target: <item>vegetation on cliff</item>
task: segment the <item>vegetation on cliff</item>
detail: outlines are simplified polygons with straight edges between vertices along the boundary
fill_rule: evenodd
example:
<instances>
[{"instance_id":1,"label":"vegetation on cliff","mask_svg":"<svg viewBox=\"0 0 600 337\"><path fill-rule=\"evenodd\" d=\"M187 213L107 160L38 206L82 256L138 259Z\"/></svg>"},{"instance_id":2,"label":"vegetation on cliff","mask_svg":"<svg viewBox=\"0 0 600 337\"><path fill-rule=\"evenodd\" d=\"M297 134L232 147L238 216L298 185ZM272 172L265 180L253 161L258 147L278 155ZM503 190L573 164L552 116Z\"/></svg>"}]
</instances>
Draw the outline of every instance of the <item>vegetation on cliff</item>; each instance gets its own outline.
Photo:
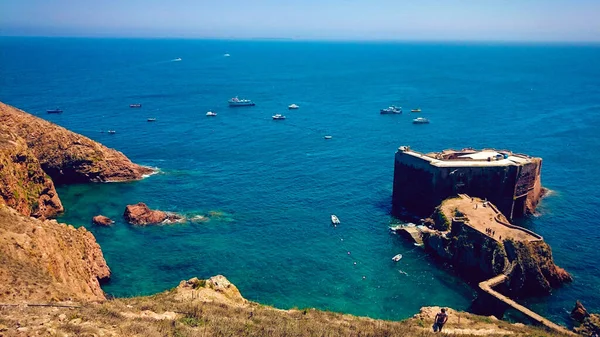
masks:
<instances>
[{"instance_id":1,"label":"vegetation on cliff","mask_svg":"<svg viewBox=\"0 0 600 337\"><path fill-rule=\"evenodd\" d=\"M435 336L431 328L435 314L440 311L439 307L424 308L412 318L401 321L387 321L311 309L301 309L282 310L245 300L236 287L223 276L217 276L206 280L193 279L181 282L177 288L152 296L131 298L113 299L99 304L89 303L74 304L76 308L27 307L23 308L9 307L0 310L0 329L3 324L8 335L26 332L32 335L57 335L63 334L81 336L141 336L148 337L179 336L270 336L274 337L285 336L365 336ZM560 336L538 328L505 322L492 318L449 310L449 319L444 328L445 333L464 336Z\"/></svg>"},{"instance_id":2,"label":"vegetation on cliff","mask_svg":"<svg viewBox=\"0 0 600 337\"><path fill-rule=\"evenodd\" d=\"M151 173L153 170L133 163L121 152L108 148L101 144L90 139L8 105L0 103L0 124L5 126L7 130L25 139L28 146L39 161L43 170L51 177L56 184L71 183L98 182L136 180L141 179L143 175Z\"/></svg>"}]
</instances>

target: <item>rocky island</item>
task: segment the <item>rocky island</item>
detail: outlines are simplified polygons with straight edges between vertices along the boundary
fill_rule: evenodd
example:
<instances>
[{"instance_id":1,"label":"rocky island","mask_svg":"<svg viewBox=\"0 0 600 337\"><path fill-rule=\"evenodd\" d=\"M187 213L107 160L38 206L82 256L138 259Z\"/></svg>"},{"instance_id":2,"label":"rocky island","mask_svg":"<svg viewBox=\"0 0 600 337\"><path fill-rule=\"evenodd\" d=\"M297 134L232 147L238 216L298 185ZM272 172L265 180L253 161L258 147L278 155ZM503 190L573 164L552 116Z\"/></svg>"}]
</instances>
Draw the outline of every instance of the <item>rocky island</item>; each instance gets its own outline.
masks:
<instances>
[{"instance_id":1,"label":"rocky island","mask_svg":"<svg viewBox=\"0 0 600 337\"><path fill-rule=\"evenodd\" d=\"M180 283L178 287L152 296L116 299L108 299L99 285L111 277L111 272L93 235L83 227L76 229L72 226L45 219L64 211L53 183L95 182L135 180L152 171L133 163L121 153L0 102L0 335L13 336L211 336L215 335L240 336L432 336L430 324L439 308L424 308L413 318L398 322L386 321L309 309L282 310L245 300L235 286L221 275L204 280L194 278ZM481 228L474 230L470 226L474 219L465 220L460 207L450 205L439 210L440 221L432 220L434 226L424 239L430 249L451 260L466 261L465 266L479 271L480 278L511 270L512 279L505 284L518 293L535 283L536 279L549 286L568 280L568 275L554 265L546 247L533 241L518 246L518 235L503 234L506 238L482 238ZM443 331L464 336L496 335L527 336L531 335L562 336L563 330L550 333L540 328L510 323L462 312L450 311L451 317ZM144 203L130 207L127 217L138 215L146 222L164 221L162 212L150 210ZM463 249L472 234L478 237L478 247L489 247L477 253L471 249ZM110 219L97 216L96 223L108 224ZM529 259L528 252L540 252L539 258Z\"/></svg>"}]
</instances>

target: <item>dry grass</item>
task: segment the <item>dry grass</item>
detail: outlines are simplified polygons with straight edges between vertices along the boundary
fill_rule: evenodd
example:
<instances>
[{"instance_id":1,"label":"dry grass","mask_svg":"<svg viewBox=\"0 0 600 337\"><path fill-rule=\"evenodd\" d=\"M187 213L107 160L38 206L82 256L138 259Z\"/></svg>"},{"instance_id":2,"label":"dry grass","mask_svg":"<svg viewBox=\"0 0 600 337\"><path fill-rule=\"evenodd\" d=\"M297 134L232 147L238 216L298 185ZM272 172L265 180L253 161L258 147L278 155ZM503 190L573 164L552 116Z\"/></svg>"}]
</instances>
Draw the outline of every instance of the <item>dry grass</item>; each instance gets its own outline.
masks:
<instances>
[{"instance_id":1,"label":"dry grass","mask_svg":"<svg viewBox=\"0 0 600 337\"><path fill-rule=\"evenodd\" d=\"M190 301L177 301L171 292L148 297L117 299L98 304L89 303L78 309L39 307L10 307L0 308L0 323L9 329L0 333L4 336L22 336L12 327L30 327L30 335L50 336L59 332L77 336L131 336L156 337L169 336L174 337L217 336L258 336L281 337L287 336L326 337L342 336L346 337L391 336L435 336L430 327L432 323L429 319L420 317L397 322L373 319L311 309L301 310L281 310L251 302L243 305L234 305L214 302ZM482 335L482 331L489 331L483 335L510 336L543 336L552 337L561 335L530 326L518 326L484 317L463 313L453 313L445 329L459 333L463 336L477 336L469 331ZM176 318L171 319L156 319L140 316L144 311L163 315L166 312L175 312Z\"/></svg>"}]
</instances>

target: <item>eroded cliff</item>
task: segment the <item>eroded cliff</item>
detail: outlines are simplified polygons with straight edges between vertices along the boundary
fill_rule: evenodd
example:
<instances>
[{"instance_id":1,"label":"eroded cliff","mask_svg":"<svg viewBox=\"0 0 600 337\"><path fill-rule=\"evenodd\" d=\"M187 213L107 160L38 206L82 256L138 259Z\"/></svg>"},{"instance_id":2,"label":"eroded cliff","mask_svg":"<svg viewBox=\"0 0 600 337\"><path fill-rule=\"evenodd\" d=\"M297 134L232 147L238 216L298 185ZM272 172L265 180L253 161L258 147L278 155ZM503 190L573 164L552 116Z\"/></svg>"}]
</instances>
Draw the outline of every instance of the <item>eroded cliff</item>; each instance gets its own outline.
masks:
<instances>
[{"instance_id":1,"label":"eroded cliff","mask_svg":"<svg viewBox=\"0 0 600 337\"><path fill-rule=\"evenodd\" d=\"M4 205L0 205L0 302L62 301L67 300L90 301L106 300L99 282L110 278L110 270L105 261L102 252L93 235L82 227L76 229L72 226L58 223L52 219L44 221L24 216Z\"/></svg>"},{"instance_id":2,"label":"eroded cliff","mask_svg":"<svg viewBox=\"0 0 600 337\"><path fill-rule=\"evenodd\" d=\"M141 179L143 175L151 173L152 169L132 163L123 153L107 147L84 136L77 134L57 125L0 102L0 123L9 131L23 138L32 152L39 161L43 170L51 177L56 184L69 183L124 181Z\"/></svg>"},{"instance_id":3,"label":"eroded cliff","mask_svg":"<svg viewBox=\"0 0 600 337\"><path fill-rule=\"evenodd\" d=\"M36 157L27 145L24 139L11 132L4 126L0 124L0 201L15 209L24 215L43 218L52 217L63 211L63 207L55 189L53 182L50 178L42 169Z\"/></svg>"}]
</instances>

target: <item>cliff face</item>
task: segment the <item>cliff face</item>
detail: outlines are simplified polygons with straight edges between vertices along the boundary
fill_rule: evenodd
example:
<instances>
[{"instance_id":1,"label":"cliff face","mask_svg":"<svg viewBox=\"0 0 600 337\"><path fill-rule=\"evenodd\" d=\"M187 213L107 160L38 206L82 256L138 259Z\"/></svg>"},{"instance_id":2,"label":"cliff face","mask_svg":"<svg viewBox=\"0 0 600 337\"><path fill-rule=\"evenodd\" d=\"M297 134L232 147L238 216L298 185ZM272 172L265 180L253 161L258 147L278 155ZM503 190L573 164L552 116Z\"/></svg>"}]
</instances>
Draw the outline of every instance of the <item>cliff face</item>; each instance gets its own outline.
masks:
<instances>
[{"instance_id":1,"label":"cliff face","mask_svg":"<svg viewBox=\"0 0 600 337\"><path fill-rule=\"evenodd\" d=\"M471 281L478 282L488 279L504 272L509 273L509 281L502 291L510 296L521 297L549 294L552 289L572 280L568 272L554 264L550 246L542 240L534 241L521 241L510 239L498 240L475 229L472 225L468 225L461 220L453 221L451 216L442 214L442 207L438 207L431 217L435 222L434 228L444 228L451 227L449 231L434 230L423 233L423 241L426 249L445 261L451 262L455 268Z\"/></svg>"},{"instance_id":2,"label":"cliff face","mask_svg":"<svg viewBox=\"0 0 600 337\"><path fill-rule=\"evenodd\" d=\"M85 137L8 105L0 103L0 125L4 125L7 130L23 138L32 152L39 161L43 170L58 184L69 183L99 182L137 180L142 178L144 174L150 174L152 170L133 163L121 152L106 147Z\"/></svg>"},{"instance_id":3,"label":"cliff face","mask_svg":"<svg viewBox=\"0 0 600 337\"><path fill-rule=\"evenodd\" d=\"M24 139L8 131L5 127L0 125L0 201L15 209L25 216L31 216L43 218L53 217L64 210L51 179L42 169L39 162L27 145Z\"/></svg>"},{"instance_id":4,"label":"cliff face","mask_svg":"<svg viewBox=\"0 0 600 337\"><path fill-rule=\"evenodd\" d=\"M100 248L92 234L82 227L78 229L52 220L43 221L20 215L13 209L0 204L0 302L75 300L92 301L105 300L105 296L100 287L100 281L110 278L110 272Z\"/></svg>"}]
</instances>

